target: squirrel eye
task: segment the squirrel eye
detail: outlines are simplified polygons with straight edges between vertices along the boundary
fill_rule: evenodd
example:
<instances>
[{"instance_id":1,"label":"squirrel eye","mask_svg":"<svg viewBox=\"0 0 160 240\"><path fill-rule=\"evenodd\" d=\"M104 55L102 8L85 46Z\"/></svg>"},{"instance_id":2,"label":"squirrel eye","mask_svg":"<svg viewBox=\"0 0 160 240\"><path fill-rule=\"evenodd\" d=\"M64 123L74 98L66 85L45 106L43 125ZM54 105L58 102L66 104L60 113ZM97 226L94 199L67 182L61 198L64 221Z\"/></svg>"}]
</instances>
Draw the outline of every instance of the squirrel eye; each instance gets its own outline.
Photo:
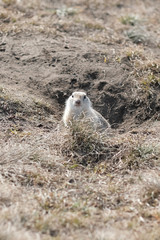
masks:
<instances>
[{"instance_id":1,"label":"squirrel eye","mask_svg":"<svg viewBox=\"0 0 160 240\"><path fill-rule=\"evenodd\" d=\"M72 94L72 99L74 97Z\"/></svg>"},{"instance_id":2,"label":"squirrel eye","mask_svg":"<svg viewBox=\"0 0 160 240\"><path fill-rule=\"evenodd\" d=\"M86 95L85 94L84 99L86 99Z\"/></svg>"}]
</instances>

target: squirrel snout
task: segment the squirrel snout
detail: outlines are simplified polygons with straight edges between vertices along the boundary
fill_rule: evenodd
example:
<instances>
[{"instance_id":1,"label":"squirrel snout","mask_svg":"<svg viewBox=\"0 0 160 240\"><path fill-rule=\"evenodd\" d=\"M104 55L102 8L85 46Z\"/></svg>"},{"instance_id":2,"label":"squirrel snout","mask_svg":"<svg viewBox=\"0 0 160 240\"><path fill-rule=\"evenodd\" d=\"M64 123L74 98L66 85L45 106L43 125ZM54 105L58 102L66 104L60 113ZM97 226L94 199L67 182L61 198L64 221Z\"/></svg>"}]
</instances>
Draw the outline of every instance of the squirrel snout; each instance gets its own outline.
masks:
<instances>
[{"instance_id":1,"label":"squirrel snout","mask_svg":"<svg viewBox=\"0 0 160 240\"><path fill-rule=\"evenodd\" d=\"M78 106L82 103L81 102L80 100L76 100L75 103L76 106Z\"/></svg>"}]
</instances>

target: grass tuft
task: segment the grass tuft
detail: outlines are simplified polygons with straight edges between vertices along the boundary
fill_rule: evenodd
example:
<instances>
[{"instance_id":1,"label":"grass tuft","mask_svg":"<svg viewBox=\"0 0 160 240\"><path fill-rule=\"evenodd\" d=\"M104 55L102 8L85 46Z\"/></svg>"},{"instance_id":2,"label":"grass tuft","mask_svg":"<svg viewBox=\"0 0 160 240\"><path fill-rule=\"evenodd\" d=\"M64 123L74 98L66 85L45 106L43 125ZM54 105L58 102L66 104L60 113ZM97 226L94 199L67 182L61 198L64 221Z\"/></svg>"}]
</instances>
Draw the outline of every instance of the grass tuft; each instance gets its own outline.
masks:
<instances>
[{"instance_id":1,"label":"grass tuft","mask_svg":"<svg viewBox=\"0 0 160 240\"><path fill-rule=\"evenodd\" d=\"M129 25L134 26L137 24L138 20L139 19L135 16L131 16L127 15L128 16L123 16L120 18L120 22L125 25Z\"/></svg>"},{"instance_id":2,"label":"grass tuft","mask_svg":"<svg viewBox=\"0 0 160 240\"><path fill-rule=\"evenodd\" d=\"M63 18L61 17L69 16L73 16L77 13L77 9L71 7L67 8L68 7L62 7L64 8L60 8L56 10L56 12L57 16Z\"/></svg>"},{"instance_id":3,"label":"grass tuft","mask_svg":"<svg viewBox=\"0 0 160 240\"><path fill-rule=\"evenodd\" d=\"M142 44L140 43L146 44L148 40L148 36L146 32L142 29L141 28L137 29L139 28L136 28L132 29L128 31L127 30L127 35L130 40L134 43L137 44Z\"/></svg>"},{"instance_id":4,"label":"grass tuft","mask_svg":"<svg viewBox=\"0 0 160 240\"><path fill-rule=\"evenodd\" d=\"M160 196L160 182L155 182L157 183L152 183L145 188L145 193L143 195L143 203L147 204L154 207L157 206L159 206Z\"/></svg>"},{"instance_id":5,"label":"grass tuft","mask_svg":"<svg viewBox=\"0 0 160 240\"><path fill-rule=\"evenodd\" d=\"M16 4L16 0L2 0L2 1L5 5L6 6L10 6Z\"/></svg>"},{"instance_id":6,"label":"grass tuft","mask_svg":"<svg viewBox=\"0 0 160 240\"><path fill-rule=\"evenodd\" d=\"M70 128L69 137L68 141L66 146L65 146L63 151L68 155L74 156L73 157L73 159L77 159L78 162L84 165L93 164L105 158L105 157L109 151L109 145L107 141L108 137L107 130L105 133L101 133L95 130L91 121L87 119L79 121L79 120L73 122Z\"/></svg>"}]
</instances>

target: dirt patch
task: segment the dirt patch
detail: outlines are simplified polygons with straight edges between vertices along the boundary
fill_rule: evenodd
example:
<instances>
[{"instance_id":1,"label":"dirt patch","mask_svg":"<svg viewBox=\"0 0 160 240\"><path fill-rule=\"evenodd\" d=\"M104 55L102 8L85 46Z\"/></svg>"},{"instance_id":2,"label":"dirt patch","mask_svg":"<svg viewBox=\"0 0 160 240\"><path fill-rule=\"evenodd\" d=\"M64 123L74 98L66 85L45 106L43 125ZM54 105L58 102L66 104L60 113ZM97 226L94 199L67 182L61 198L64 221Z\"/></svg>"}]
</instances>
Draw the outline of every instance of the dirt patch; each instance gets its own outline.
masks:
<instances>
[{"instance_id":1,"label":"dirt patch","mask_svg":"<svg viewBox=\"0 0 160 240\"><path fill-rule=\"evenodd\" d=\"M86 91L91 99L95 108L101 112L110 122L113 128L117 128L124 122L130 122L129 128L153 117L158 120L157 112L159 111L159 83L160 67L157 61L159 46L159 33L157 32L156 42L151 45L145 40L136 44L134 50L134 44L123 32L132 30L133 26L140 24L143 29L143 19L129 18L129 14L123 15L126 10L129 11L129 3L123 4L120 8L118 3L105 5L107 12L103 11L101 3L97 9L96 3L84 4L74 4L71 9L61 3L48 2L35 11L42 17L33 17L31 13L33 10L30 4L28 10L22 9L21 3L18 5L11 3L4 3L5 10L2 6L1 21L5 31L9 30L10 34L6 37L1 32L1 85L9 85L13 88L24 91L28 94L33 93L51 103L56 113L55 118L60 119L66 98L75 90L82 89ZM106 36L111 27L115 27L113 35L119 33L118 37L119 41L104 43L97 38L101 34ZM146 70L147 74L143 82L140 75L141 68L145 71L145 62L147 65L148 58L153 65L156 60L157 70L156 74L152 71L151 67ZM18 11L18 19L13 20L10 19L8 23L4 22L12 8L13 8L12 18L16 17L14 14ZM113 24L113 16L108 12L111 9L119 14L116 19L117 26ZM49 32L38 33L48 19L49 25L47 25ZM85 12L89 17L82 21L81 17ZM23 27L27 29L24 33L21 23L26 19ZM97 22L99 18L102 28L96 26ZM57 24L50 25L51 17ZM152 48L152 59L149 59L149 53ZM48 5L52 10L52 15L48 11ZM69 29L58 29L60 25ZM148 1L150 11L154 10ZM37 28L33 35L31 28ZM87 39L91 36L98 39ZM13 27L19 31L12 31ZM147 21L153 21L153 17ZM83 36L77 36L81 32ZM144 61L142 65L139 60ZM156 22L156 16L154 12L155 20ZM69 24L72 19L72 25ZM92 16L94 11L95 17ZM106 20L109 25L105 24Z\"/></svg>"},{"instance_id":2,"label":"dirt patch","mask_svg":"<svg viewBox=\"0 0 160 240\"><path fill-rule=\"evenodd\" d=\"M101 51L101 45L97 44L97 48L95 51L95 44L89 43L89 51L86 43L81 48L81 40L77 39L68 38L67 42L70 47L66 47L61 38L55 41L50 37L47 38L38 34L34 37L26 34L20 34L18 40L17 37L8 37L6 43L6 51L1 53L1 80L2 84L8 85L8 75L12 87L17 88L28 93L36 93L38 97L42 97L52 104L58 120L62 114L62 109L67 98L74 90L81 89L85 90L91 99L95 108L101 112L110 122L112 127L116 127L132 118L132 125L138 124L154 116L159 111L159 82L155 87L150 85L151 94L147 93L144 97L144 90L132 74L134 67L130 61L123 58L120 63L116 63L115 55ZM105 61L105 54L109 59L107 63ZM136 89L136 84L139 84L139 89ZM21 45L25 42L25 48ZM9 76L9 70L13 73ZM76 50L73 48L76 44Z\"/></svg>"}]
</instances>

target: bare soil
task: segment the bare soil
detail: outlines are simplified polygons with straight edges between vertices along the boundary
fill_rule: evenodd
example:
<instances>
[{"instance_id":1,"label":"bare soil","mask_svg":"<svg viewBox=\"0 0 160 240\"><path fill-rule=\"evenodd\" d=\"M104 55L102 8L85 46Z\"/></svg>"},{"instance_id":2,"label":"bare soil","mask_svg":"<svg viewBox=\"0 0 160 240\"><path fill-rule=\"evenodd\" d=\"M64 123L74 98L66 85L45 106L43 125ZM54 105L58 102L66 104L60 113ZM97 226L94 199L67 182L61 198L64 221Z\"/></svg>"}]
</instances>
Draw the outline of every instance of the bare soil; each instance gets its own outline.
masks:
<instances>
[{"instance_id":1,"label":"bare soil","mask_svg":"<svg viewBox=\"0 0 160 240\"><path fill-rule=\"evenodd\" d=\"M160 239L160 233L160 180L160 71L160 21L159 14L160 4L159 0L118 1L74 0L65 1L41 0L32 1L20 0L0 0L0 148L0 183L0 239L12 240L17 239L93 239L97 240L126 239ZM95 109L108 119L112 127L112 133L103 140L103 136L88 134L81 135L83 128L75 135L64 128L61 121L66 99L74 90L82 90L86 91L92 102ZM88 148L84 150L85 143L90 144Z\"/></svg>"}]
</instances>

